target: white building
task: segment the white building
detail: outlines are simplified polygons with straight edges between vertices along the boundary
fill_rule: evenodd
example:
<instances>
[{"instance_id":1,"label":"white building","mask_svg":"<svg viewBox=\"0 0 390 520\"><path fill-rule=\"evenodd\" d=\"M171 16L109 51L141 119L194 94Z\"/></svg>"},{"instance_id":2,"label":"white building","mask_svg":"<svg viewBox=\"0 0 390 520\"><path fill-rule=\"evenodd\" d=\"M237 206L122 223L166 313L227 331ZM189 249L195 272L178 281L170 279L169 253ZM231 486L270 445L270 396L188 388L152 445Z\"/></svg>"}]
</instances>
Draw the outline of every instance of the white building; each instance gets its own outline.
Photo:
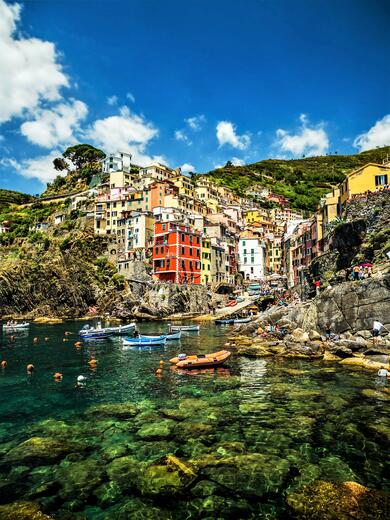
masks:
<instances>
[{"instance_id":1,"label":"white building","mask_svg":"<svg viewBox=\"0 0 390 520\"><path fill-rule=\"evenodd\" d=\"M266 250L264 242L260 238L243 237L239 239L238 249L239 261L239 272L241 272L246 280L260 280L264 278L265 274L265 260Z\"/></svg>"},{"instance_id":2,"label":"white building","mask_svg":"<svg viewBox=\"0 0 390 520\"><path fill-rule=\"evenodd\" d=\"M102 163L102 173L109 173L119 171L130 172L131 166L131 162L132 154L124 152L120 152L117 154L111 154L101 161Z\"/></svg>"}]
</instances>

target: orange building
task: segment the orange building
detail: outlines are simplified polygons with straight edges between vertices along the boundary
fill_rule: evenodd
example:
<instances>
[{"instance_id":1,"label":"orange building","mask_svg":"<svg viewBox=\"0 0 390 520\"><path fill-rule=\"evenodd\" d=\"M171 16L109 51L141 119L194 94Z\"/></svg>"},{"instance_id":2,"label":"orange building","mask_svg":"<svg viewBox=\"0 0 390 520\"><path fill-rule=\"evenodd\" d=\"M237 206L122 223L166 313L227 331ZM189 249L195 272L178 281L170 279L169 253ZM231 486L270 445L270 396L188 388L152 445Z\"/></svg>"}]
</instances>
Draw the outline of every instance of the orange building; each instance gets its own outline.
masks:
<instances>
[{"instance_id":1,"label":"orange building","mask_svg":"<svg viewBox=\"0 0 390 520\"><path fill-rule=\"evenodd\" d=\"M189 226L176 222L156 222L154 229L153 262L153 273L160 281L184 284L182 283L201 284L201 239L199 231L193 229Z\"/></svg>"}]
</instances>

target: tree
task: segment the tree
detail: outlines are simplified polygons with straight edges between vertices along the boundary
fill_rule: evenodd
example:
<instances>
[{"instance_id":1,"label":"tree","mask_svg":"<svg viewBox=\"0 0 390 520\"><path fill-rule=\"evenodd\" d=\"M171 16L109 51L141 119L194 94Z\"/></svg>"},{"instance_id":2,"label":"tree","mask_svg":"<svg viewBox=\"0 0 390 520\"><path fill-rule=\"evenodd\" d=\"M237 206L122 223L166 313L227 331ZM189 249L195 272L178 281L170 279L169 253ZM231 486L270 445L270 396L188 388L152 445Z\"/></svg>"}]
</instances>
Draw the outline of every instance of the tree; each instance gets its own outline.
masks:
<instances>
[{"instance_id":1,"label":"tree","mask_svg":"<svg viewBox=\"0 0 390 520\"><path fill-rule=\"evenodd\" d=\"M232 160L231 162L230 160L226 162L225 167L225 168L228 167L232 167L233 165Z\"/></svg>"},{"instance_id":2,"label":"tree","mask_svg":"<svg viewBox=\"0 0 390 520\"><path fill-rule=\"evenodd\" d=\"M88 144L80 144L67 148L63 153L63 157L71 161L77 170L85 167L93 167L100 159L104 159L105 155L103 151L92 146Z\"/></svg>"},{"instance_id":3,"label":"tree","mask_svg":"<svg viewBox=\"0 0 390 520\"><path fill-rule=\"evenodd\" d=\"M61 171L70 169L69 168L68 164L63 158L59 157L61 158L55 158L53 161L54 169L57 171Z\"/></svg>"}]
</instances>

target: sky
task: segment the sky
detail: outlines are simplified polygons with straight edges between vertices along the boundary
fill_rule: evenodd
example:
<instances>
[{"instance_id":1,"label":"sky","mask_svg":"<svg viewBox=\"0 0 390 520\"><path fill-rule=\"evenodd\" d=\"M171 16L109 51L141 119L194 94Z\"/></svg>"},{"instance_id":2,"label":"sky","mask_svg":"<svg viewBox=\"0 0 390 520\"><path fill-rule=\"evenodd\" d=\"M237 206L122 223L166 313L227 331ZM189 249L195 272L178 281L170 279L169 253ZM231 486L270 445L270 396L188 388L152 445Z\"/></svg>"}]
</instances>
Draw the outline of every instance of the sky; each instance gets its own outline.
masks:
<instances>
[{"instance_id":1,"label":"sky","mask_svg":"<svg viewBox=\"0 0 390 520\"><path fill-rule=\"evenodd\" d=\"M390 144L390 39L388 35L390 4L387 0L152 0L29 0L18 3L0 0L0 188L39 194L57 174L52 167L52 160L73 144L87 142L109 153L123 151L132 153L134 163L143 165L156 161L187 171L205 172L223 165L229 160L236 164L252 163L267 158L290 158L335 153L353 153Z\"/></svg>"}]
</instances>

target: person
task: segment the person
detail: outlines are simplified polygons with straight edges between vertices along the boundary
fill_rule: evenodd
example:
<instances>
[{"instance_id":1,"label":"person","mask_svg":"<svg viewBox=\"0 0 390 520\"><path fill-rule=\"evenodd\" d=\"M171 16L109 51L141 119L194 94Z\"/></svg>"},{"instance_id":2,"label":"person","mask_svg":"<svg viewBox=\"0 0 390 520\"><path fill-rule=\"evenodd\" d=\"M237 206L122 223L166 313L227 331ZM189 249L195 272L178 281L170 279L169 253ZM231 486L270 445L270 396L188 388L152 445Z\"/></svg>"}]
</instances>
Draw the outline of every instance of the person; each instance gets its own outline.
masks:
<instances>
[{"instance_id":1,"label":"person","mask_svg":"<svg viewBox=\"0 0 390 520\"><path fill-rule=\"evenodd\" d=\"M325 327L325 333L326 341L329 341L331 337L331 324L328 322Z\"/></svg>"},{"instance_id":2,"label":"person","mask_svg":"<svg viewBox=\"0 0 390 520\"><path fill-rule=\"evenodd\" d=\"M354 266L353 269L353 281L358 281L359 279L360 270L359 266Z\"/></svg>"},{"instance_id":3,"label":"person","mask_svg":"<svg viewBox=\"0 0 390 520\"><path fill-rule=\"evenodd\" d=\"M315 284L316 295L319 295L320 293L321 282L318 278L316 281L315 279L314 286Z\"/></svg>"},{"instance_id":4,"label":"person","mask_svg":"<svg viewBox=\"0 0 390 520\"><path fill-rule=\"evenodd\" d=\"M386 377L390 376L390 372L383 366L381 366L381 367L378 371L377 375L380 377Z\"/></svg>"},{"instance_id":5,"label":"person","mask_svg":"<svg viewBox=\"0 0 390 520\"><path fill-rule=\"evenodd\" d=\"M368 278L371 278L372 274L372 267L370 266L368 266L367 269Z\"/></svg>"},{"instance_id":6,"label":"person","mask_svg":"<svg viewBox=\"0 0 390 520\"><path fill-rule=\"evenodd\" d=\"M378 338L382 329L384 326L382 323L374 319L372 331L373 340L375 343L375 338Z\"/></svg>"}]
</instances>

